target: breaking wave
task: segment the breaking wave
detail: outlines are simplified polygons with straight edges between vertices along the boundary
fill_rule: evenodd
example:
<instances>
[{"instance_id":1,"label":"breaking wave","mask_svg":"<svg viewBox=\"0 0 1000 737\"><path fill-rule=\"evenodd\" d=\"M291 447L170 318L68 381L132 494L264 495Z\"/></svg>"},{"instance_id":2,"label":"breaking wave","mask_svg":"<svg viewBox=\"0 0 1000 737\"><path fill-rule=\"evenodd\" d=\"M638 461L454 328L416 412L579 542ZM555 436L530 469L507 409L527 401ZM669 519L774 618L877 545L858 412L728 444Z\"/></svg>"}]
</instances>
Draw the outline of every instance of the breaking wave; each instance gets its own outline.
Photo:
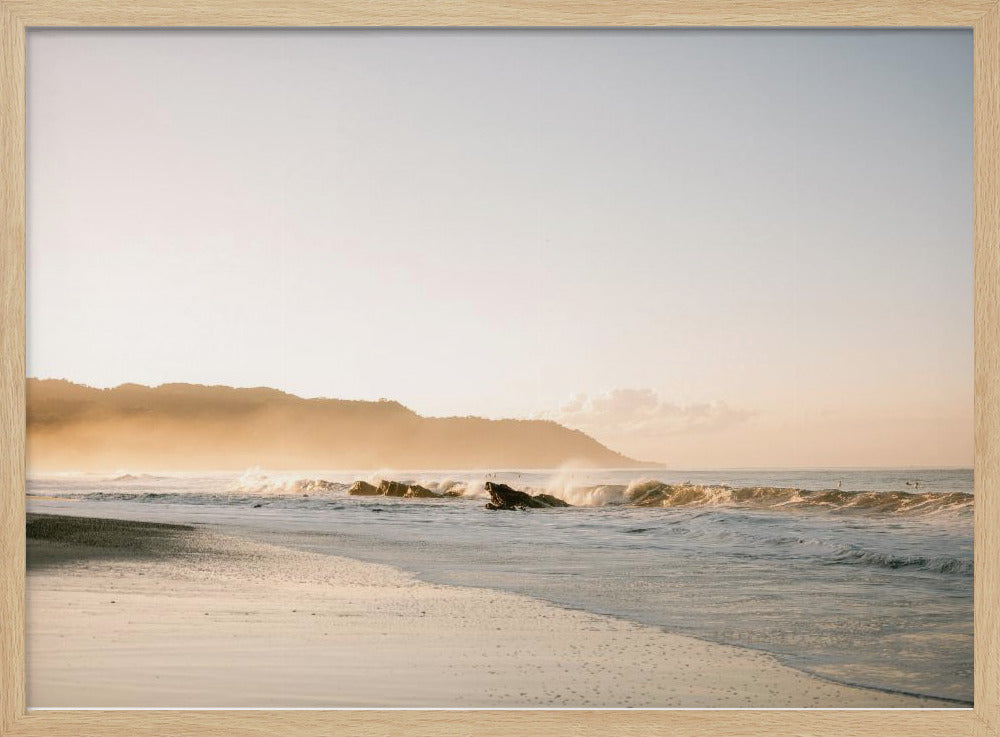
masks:
<instances>
[{"instance_id":1,"label":"breaking wave","mask_svg":"<svg viewBox=\"0 0 1000 737\"><path fill-rule=\"evenodd\" d=\"M250 494L268 496L297 495L317 493L342 491L346 487L341 484L319 478L304 478L298 477L276 478L256 468L246 471L227 488L227 493Z\"/></svg>"},{"instance_id":2,"label":"breaking wave","mask_svg":"<svg viewBox=\"0 0 1000 737\"><path fill-rule=\"evenodd\" d=\"M973 494L959 491L861 491L838 489L808 489L774 486L733 486L722 484L669 483L653 479L638 479L629 483L589 484L577 482L569 475L557 474L551 477L523 484L514 481L509 485L533 495L548 494L577 507L709 508L868 514L873 515L970 515L973 509ZM421 486L441 497L474 500L489 499L484 479L457 479L435 474L410 474L387 471L376 472L363 477L343 476L337 480L293 473L276 474L252 467L239 476L215 483L200 481L196 489L183 479L118 473L106 478L110 485L96 493L89 489L81 495L93 498L156 500L177 496L192 500L193 492L208 499L223 497L232 503L251 497L280 498L341 496L347 494L354 480L362 480L375 485L384 480ZM45 489L46 493L84 492L82 488L70 483L65 490Z\"/></svg>"},{"instance_id":3,"label":"breaking wave","mask_svg":"<svg viewBox=\"0 0 1000 737\"><path fill-rule=\"evenodd\" d=\"M973 495L961 492L850 491L840 489L816 490L776 487L735 487L724 485L669 484L654 480L640 480L627 485L609 485L576 487L557 484L548 488L548 492L578 506L625 505L643 507L716 507L778 509L810 509L836 511L851 511L888 514L929 514L941 512L972 511Z\"/></svg>"}]
</instances>

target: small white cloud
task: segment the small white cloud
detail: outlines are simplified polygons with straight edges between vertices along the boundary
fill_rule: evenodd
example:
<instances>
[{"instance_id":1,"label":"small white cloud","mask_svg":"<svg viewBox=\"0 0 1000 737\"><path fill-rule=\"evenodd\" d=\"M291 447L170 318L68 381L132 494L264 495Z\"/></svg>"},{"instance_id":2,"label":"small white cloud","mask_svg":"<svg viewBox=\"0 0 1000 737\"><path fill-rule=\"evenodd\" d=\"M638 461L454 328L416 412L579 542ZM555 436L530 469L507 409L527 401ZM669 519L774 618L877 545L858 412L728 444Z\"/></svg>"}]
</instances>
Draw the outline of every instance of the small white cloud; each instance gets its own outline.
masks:
<instances>
[{"instance_id":1,"label":"small white cloud","mask_svg":"<svg viewBox=\"0 0 1000 737\"><path fill-rule=\"evenodd\" d=\"M614 389L604 394L592 396L578 394L555 412L546 413L545 417L596 436L610 438L659 437L680 434L719 432L740 424L754 416L755 412L731 407L724 402L711 402L682 404L666 401L651 389Z\"/></svg>"}]
</instances>

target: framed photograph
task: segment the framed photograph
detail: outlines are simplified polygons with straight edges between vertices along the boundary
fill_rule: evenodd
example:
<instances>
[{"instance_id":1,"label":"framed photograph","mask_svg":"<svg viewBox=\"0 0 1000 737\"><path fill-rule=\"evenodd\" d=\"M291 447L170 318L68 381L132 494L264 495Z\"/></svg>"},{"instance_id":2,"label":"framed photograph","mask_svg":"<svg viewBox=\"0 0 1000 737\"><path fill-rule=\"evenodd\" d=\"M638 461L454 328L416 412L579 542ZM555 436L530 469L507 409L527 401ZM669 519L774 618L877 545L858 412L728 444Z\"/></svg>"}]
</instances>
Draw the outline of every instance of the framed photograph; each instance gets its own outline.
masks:
<instances>
[{"instance_id":1,"label":"framed photograph","mask_svg":"<svg viewBox=\"0 0 1000 737\"><path fill-rule=\"evenodd\" d=\"M1000 729L997 530L1000 519L1000 352L1000 3L550 3L178 3L0 0L0 321L0 547L0 734L471 734L996 735Z\"/></svg>"}]
</instances>

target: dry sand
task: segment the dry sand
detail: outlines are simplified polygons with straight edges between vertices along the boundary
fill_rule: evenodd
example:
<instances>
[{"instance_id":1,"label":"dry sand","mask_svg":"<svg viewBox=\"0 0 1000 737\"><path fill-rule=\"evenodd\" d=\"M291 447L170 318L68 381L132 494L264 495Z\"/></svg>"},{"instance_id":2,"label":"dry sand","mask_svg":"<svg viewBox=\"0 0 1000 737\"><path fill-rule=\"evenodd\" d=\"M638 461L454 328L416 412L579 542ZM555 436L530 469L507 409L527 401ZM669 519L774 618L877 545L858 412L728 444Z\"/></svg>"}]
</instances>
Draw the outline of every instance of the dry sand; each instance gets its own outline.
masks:
<instances>
[{"instance_id":1,"label":"dry sand","mask_svg":"<svg viewBox=\"0 0 1000 737\"><path fill-rule=\"evenodd\" d=\"M34 516L29 522L28 623L28 702L30 707L886 707L948 706L937 702L831 684L784 666L766 654L710 643L611 618L561 608L518 595L487 590L429 584L391 567L287 549L183 527Z\"/></svg>"}]
</instances>

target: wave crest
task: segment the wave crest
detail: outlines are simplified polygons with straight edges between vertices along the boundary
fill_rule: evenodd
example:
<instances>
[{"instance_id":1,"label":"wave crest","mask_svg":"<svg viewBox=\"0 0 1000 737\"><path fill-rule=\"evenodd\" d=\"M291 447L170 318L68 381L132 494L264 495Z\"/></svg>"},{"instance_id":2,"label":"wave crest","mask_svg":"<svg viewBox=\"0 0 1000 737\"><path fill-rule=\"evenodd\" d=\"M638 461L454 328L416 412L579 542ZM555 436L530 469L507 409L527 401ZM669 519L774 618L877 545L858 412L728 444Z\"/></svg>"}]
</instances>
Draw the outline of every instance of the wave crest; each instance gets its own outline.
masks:
<instances>
[{"instance_id":1,"label":"wave crest","mask_svg":"<svg viewBox=\"0 0 1000 737\"><path fill-rule=\"evenodd\" d=\"M670 483L650 478L637 479L627 484L595 484L575 479L572 474L559 473L537 486L522 486L514 481L514 488L533 494L546 493L577 507L624 506L658 508L720 508L846 512L895 515L971 514L973 507L973 494L964 492L928 491L855 491L839 489L816 490L771 486L738 487L721 484ZM342 478L338 481L296 474L270 474L258 468L250 468L216 492L225 495L286 496L338 495L346 493L351 484ZM478 500L490 498L485 489L485 480L456 479L434 474L394 474L380 470L368 476L368 484L385 479L422 486L442 496ZM160 477L117 473L110 478L116 491L164 493L169 491L159 483Z\"/></svg>"},{"instance_id":2,"label":"wave crest","mask_svg":"<svg viewBox=\"0 0 1000 737\"><path fill-rule=\"evenodd\" d=\"M733 487L725 485L670 484L650 479L634 481L627 486L609 485L585 487L571 487L557 484L548 488L548 492L578 506L601 506L617 504L644 507L729 507L771 509L779 508L844 510L890 514L928 514L947 511L972 511L973 495L961 492L848 491L839 489L818 490L778 487Z\"/></svg>"},{"instance_id":3,"label":"wave crest","mask_svg":"<svg viewBox=\"0 0 1000 737\"><path fill-rule=\"evenodd\" d=\"M266 495L304 494L341 491L345 488L343 484L339 484L319 478L305 478L299 477L275 478L257 468L253 468L246 471L230 485L227 491L231 493Z\"/></svg>"},{"instance_id":4,"label":"wave crest","mask_svg":"<svg viewBox=\"0 0 1000 737\"><path fill-rule=\"evenodd\" d=\"M973 575L974 561L970 558L961 558L948 556L930 557L915 555L903 556L852 548L844 548L837 551L830 559L835 563L868 565L895 570L905 568L928 571L937 573L969 576Z\"/></svg>"}]
</instances>

